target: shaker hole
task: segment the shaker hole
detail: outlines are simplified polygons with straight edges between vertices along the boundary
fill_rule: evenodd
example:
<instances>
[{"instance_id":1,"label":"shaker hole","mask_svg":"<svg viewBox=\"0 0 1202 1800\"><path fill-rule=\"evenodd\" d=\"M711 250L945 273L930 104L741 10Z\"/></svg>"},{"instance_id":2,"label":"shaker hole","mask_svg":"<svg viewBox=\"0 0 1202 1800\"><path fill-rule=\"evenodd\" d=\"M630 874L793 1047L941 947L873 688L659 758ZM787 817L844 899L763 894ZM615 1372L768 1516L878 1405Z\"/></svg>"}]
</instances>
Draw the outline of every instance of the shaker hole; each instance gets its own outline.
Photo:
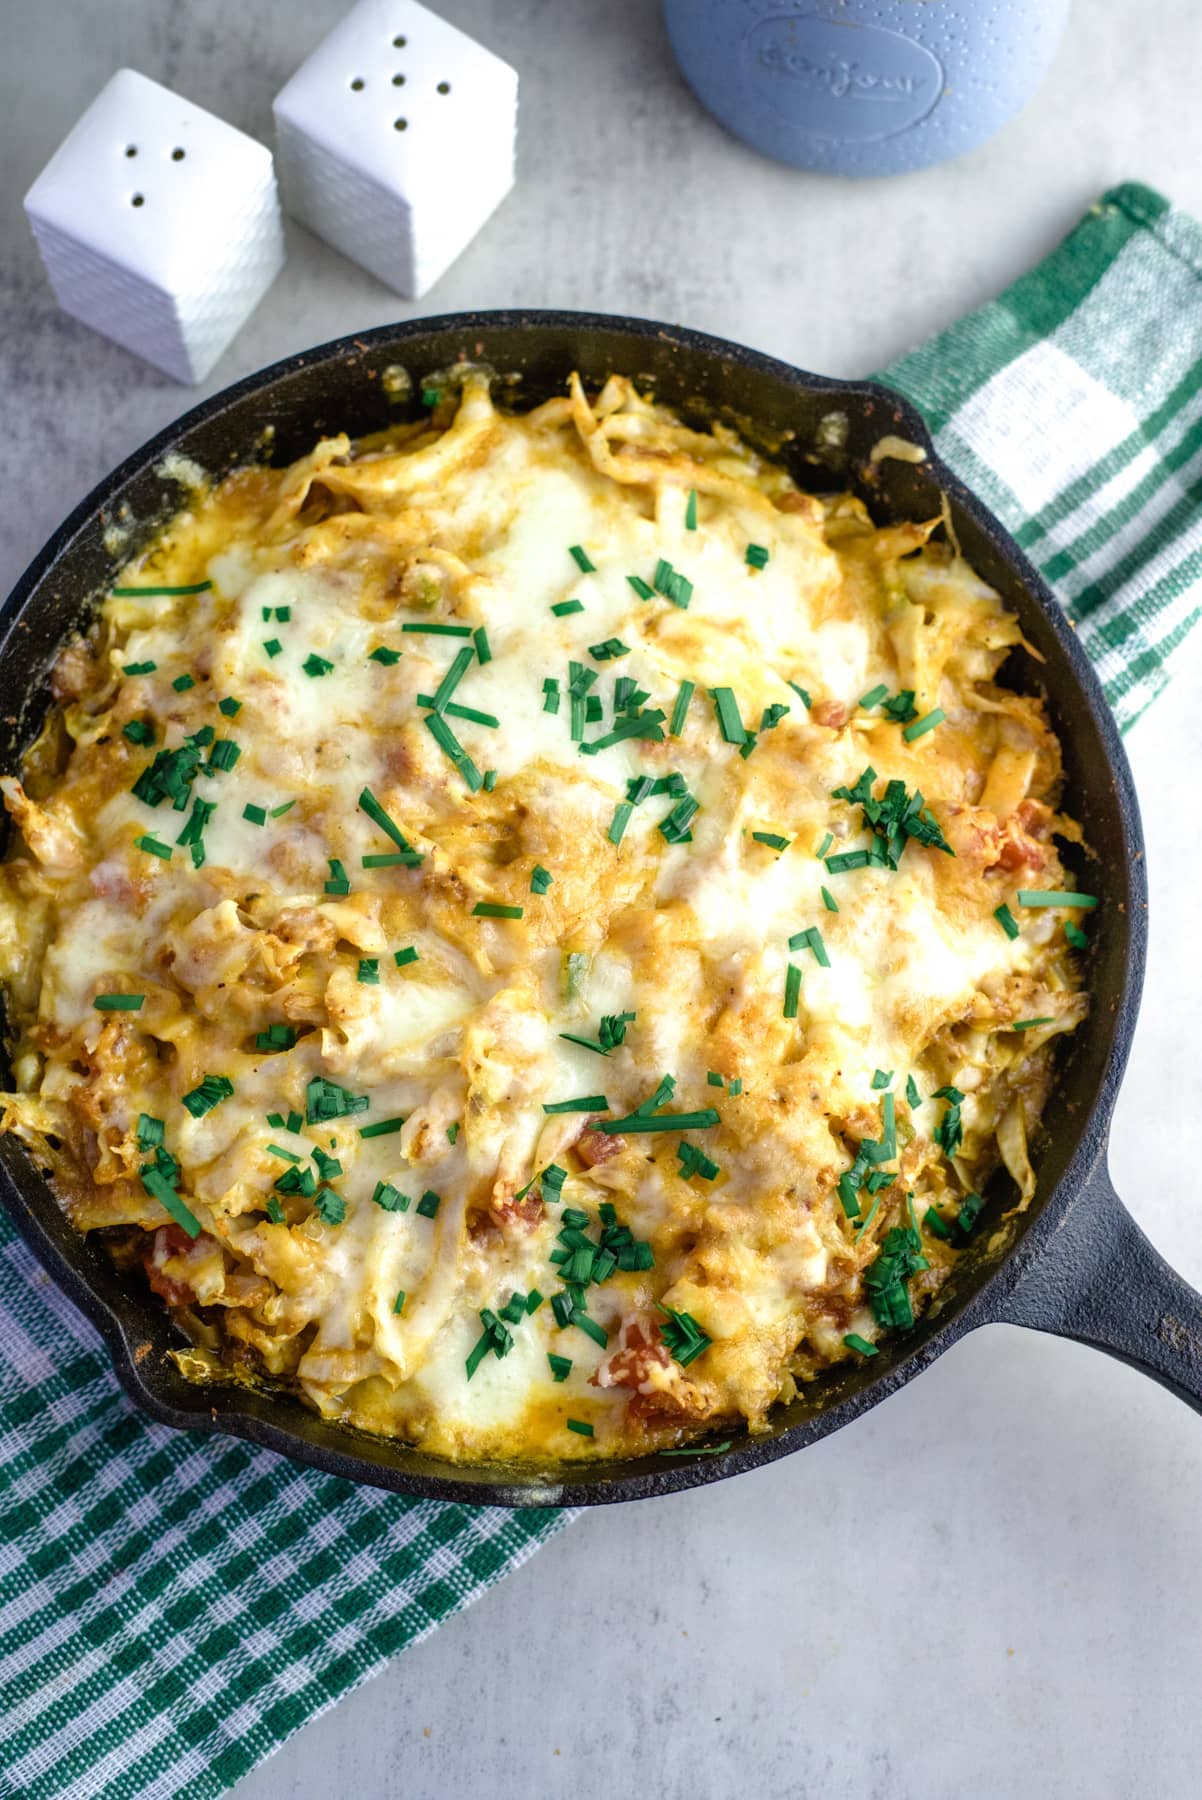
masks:
<instances>
[{"instance_id":1,"label":"shaker hole","mask_svg":"<svg viewBox=\"0 0 1202 1800\"><path fill-rule=\"evenodd\" d=\"M358 92L363 90L365 86L363 78L355 77L350 83L350 87L352 91Z\"/></svg>"},{"instance_id":2,"label":"shaker hole","mask_svg":"<svg viewBox=\"0 0 1202 1800\"><path fill-rule=\"evenodd\" d=\"M144 205L144 196L140 193L135 193L131 198L131 205L135 207L140 207Z\"/></svg>"},{"instance_id":3,"label":"shaker hole","mask_svg":"<svg viewBox=\"0 0 1202 1800\"><path fill-rule=\"evenodd\" d=\"M408 127L408 120L405 118L398 118L394 120L394 129L398 131L405 131Z\"/></svg>"},{"instance_id":4,"label":"shaker hole","mask_svg":"<svg viewBox=\"0 0 1202 1800\"><path fill-rule=\"evenodd\" d=\"M451 90L449 82L443 81L437 84L437 92L444 95L448 94Z\"/></svg>"},{"instance_id":5,"label":"shaker hole","mask_svg":"<svg viewBox=\"0 0 1202 1800\"><path fill-rule=\"evenodd\" d=\"M184 160L185 156L184 148L177 147L172 150L171 155L172 160L178 162Z\"/></svg>"},{"instance_id":6,"label":"shaker hole","mask_svg":"<svg viewBox=\"0 0 1202 1800\"><path fill-rule=\"evenodd\" d=\"M407 38L402 35L396 35L392 41L394 47L403 48L407 46Z\"/></svg>"},{"instance_id":7,"label":"shaker hole","mask_svg":"<svg viewBox=\"0 0 1202 1800\"><path fill-rule=\"evenodd\" d=\"M406 78L403 73L396 73L392 78L392 85L399 87L405 84Z\"/></svg>"},{"instance_id":8,"label":"shaker hole","mask_svg":"<svg viewBox=\"0 0 1202 1800\"><path fill-rule=\"evenodd\" d=\"M127 158L131 158L137 155L137 146L133 144L128 144L125 150L125 154Z\"/></svg>"}]
</instances>

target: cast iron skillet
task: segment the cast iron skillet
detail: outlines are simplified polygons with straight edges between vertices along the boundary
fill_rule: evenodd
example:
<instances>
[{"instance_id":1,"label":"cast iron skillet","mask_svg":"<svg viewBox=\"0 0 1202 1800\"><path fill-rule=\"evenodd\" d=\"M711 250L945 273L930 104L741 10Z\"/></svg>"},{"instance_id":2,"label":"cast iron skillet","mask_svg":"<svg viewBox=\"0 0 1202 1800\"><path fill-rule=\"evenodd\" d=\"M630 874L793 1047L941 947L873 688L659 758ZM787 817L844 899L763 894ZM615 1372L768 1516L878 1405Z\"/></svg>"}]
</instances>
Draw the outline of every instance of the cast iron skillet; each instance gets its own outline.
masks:
<instances>
[{"instance_id":1,"label":"cast iron skillet","mask_svg":"<svg viewBox=\"0 0 1202 1800\"><path fill-rule=\"evenodd\" d=\"M227 1432L350 1480L416 1495L508 1506L594 1504L663 1494L751 1469L805 1446L860 1415L910 1379L966 1332L995 1320L1022 1324L1087 1341L1144 1370L1202 1411L1202 1300L1162 1261L1114 1195L1105 1163L1108 1127L1136 1016L1145 957L1146 888L1139 814L1128 765L1100 686L1054 596L995 519L935 458L921 418L883 386L823 379L718 339L654 323L581 314L502 312L448 316L378 329L288 358L203 403L125 462L76 509L21 579L0 616L0 767L14 771L49 702L44 672L55 649L84 619L115 568L103 542L107 524L128 522L135 546L181 498L160 464L172 450L217 473L266 452L278 463L303 455L321 432L370 433L419 406L421 377L469 356L519 378L512 394L529 405L561 389L572 367L596 383L611 370L648 379L660 397L704 421L725 416L766 447L777 447L805 485L856 487L881 520L931 517L945 495L963 552L1015 609L1042 663L1016 651L1008 674L1045 690L1064 749L1071 804L1097 857L1080 874L1104 901L1091 926L1091 1013L1068 1051L1037 1155L1039 1194L1025 1217L1004 1222L998 1195L940 1300L911 1333L888 1341L871 1364L836 1373L776 1414L768 1436L722 1432L725 1451L567 1468L454 1467L408 1448L325 1423L288 1397L232 1385L196 1386L183 1379L169 1353L183 1342L168 1317L137 1279L118 1275L102 1248L72 1231L45 1180L12 1138L0 1138L0 1194L33 1253L103 1333L126 1391L154 1417L175 1427ZM926 446L926 462L871 461L871 447L890 433ZM847 421L842 449L829 417Z\"/></svg>"}]
</instances>

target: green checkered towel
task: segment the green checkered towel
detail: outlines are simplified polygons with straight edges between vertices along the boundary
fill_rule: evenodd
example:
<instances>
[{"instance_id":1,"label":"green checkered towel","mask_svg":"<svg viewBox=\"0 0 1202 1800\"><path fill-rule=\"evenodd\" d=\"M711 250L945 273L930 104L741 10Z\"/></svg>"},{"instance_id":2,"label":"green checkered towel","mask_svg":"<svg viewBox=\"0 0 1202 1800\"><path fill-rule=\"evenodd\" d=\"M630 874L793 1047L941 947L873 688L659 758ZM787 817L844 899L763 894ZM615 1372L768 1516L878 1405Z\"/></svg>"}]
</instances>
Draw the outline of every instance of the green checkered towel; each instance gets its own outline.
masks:
<instances>
[{"instance_id":1,"label":"green checkered towel","mask_svg":"<svg viewBox=\"0 0 1202 1800\"><path fill-rule=\"evenodd\" d=\"M313 1473L230 1439L178 1435L141 1417L117 1387L98 1339L3 1224L0 1240L0 1793L28 1800L161 1800L218 1795L305 1723L517 1566L572 1516L544 1510L516 1513L406 1500ZM1202 607L1202 229L1145 188L1129 185L1109 193L1050 258L996 301L906 358L888 375L930 418L941 452L1013 530L1072 607L1122 723L1129 724L1164 684L1166 660Z\"/></svg>"}]
</instances>

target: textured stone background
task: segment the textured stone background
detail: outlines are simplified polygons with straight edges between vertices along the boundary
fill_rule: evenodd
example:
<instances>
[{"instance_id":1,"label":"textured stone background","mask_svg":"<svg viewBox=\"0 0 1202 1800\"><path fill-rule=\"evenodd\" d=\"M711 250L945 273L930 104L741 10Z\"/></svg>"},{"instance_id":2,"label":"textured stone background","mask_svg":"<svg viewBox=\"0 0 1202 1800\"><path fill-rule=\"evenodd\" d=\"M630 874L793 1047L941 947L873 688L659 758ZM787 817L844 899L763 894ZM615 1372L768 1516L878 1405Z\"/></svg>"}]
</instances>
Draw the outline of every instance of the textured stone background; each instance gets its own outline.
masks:
<instances>
[{"instance_id":1,"label":"textured stone background","mask_svg":"<svg viewBox=\"0 0 1202 1800\"><path fill-rule=\"evenodd\" d=\"M1136 1374L1076 1346L996 1327L963 1344L904 1394L806 1456L702 1493L588 1516L497 1591L320 1721L238 1789L238 1800L455 1800L470 1793L599 1800L635 1792L651 1800L961 1800L1193 1797L1202 1760L1202 1421ZM127 62L270 141L270 97L342 10L335 0L7 0L0 128L0 582L12 579L66 511L111 465L204 393L298 346L419 311L518 304L576 306L646 314L713 330L834 375L869 371L997 289L1049 247L1105 185L1136 176L1202 212L1202 10L1195 0L1084 0L1043 94L1000 138L959 163L894 182L855 185L792 174L744 151L695 106L668 57L654 0L440 0L442 11L517 65L522 81L518 187L491 225L420 307L407 305L295 227L288 268L203 390L185 391L56 312L23 222L20 195L111 70ZM1202 973L1191 943L1202 864L1182 776L1202 762L1198 645L1173 689L1137 727L1130 745L1146 813L1155 916L1147 1000L1115 1129L1117 1183L1145 1227L1194 1282L1202 1283L1196 1168L1200 1162Z\"/></svg>"}]
</instances>

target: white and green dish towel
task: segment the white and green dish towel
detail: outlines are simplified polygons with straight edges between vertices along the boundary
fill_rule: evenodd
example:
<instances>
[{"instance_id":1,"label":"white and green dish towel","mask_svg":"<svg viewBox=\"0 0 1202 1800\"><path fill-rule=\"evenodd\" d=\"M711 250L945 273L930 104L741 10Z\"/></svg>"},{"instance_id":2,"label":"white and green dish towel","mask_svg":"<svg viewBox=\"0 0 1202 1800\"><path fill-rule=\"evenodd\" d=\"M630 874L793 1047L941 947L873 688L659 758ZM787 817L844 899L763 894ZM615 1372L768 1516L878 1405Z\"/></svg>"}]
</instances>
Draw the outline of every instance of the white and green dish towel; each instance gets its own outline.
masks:
<instances>
[{"instance_id":1,"label":"white and green dish towel","mask_svg":"<svg viewBox=\"0 0 1202 1800\"><path fill-rule=\"evenodd\" d=\"M322 1475L225 1437L176 1434L141 1415L118 1387L97 1333L52 1286L6 1221L0 1222L0 1794L27 1800L194 1800L221 1794L290 1735L525 1560L573 1515L549 1510L516 1513L401 1498ZM997 299L907 357L885 376L924 411L943 457L1005 522L1069 606L1122 725L1129 726L1166 683L1168 661L1202 611L1202 229L1148 189L1128 184L1105 195L1054 254Z\"/></svg>"}]
</instances>

